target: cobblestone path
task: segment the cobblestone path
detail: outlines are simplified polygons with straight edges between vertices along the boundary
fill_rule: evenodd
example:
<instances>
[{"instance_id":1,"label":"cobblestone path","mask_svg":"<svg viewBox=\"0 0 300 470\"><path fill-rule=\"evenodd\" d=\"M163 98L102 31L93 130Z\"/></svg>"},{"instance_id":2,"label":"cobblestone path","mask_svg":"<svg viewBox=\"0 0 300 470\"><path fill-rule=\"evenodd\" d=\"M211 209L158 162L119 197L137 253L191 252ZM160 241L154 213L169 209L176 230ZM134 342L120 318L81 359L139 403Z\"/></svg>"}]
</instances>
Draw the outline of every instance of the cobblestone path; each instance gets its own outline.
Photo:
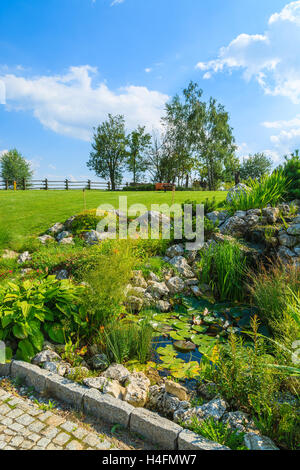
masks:
<instances>
[{"instance_id":1,"label":"cobblestone path","mask_svg":"<svg viewBox=\"0 0 300 470\"><path fill-rule=\"evenodd\" d=\"M147 444L138 437L132 436L124 431L117 432L117 438L112 436L115 431L110 432L112 427L104 424L99 427L99 423L93 423L84 416L80 419L76 419L74 412L70 412L45 409L45 405L31 399L19 396L13 391L7 390L7 385L3 388L0 380L0 450L111 450L150 449L155 447ZM103 428L106 433L102 434Z\"/></svg>"}]
</instances>

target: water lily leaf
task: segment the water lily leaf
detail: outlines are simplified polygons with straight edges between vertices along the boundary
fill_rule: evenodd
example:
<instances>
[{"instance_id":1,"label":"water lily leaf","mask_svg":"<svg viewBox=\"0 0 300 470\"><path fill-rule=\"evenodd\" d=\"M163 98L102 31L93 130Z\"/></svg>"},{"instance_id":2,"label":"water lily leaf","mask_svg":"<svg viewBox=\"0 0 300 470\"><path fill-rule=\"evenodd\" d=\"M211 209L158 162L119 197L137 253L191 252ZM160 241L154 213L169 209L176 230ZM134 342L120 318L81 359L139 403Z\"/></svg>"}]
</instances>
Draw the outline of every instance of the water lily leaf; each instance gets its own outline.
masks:
<instances>
[{"instance_id":1,"label":"water lily leaf","mask_svg":"<svg viewBox=\"0 0 300 470\"><path fill-rule=\"evenodd\" d=\"M209 327L208 326L200 325L193 325L192 328L192 330L194 330L200 333L205 333L208 329Z\"/></svg>"},{"instance_id":2,"label":"water lily leaf","mask_svg":"<svg viewBox=\"0 0 300 470\"><path fill-rule=\"evenodd\" d=\"M175 341L174 343L174 347L181 352L186 353L193 351L196 349L196 345L193 343L189 341Z\"/></svg>"}]
</instances>

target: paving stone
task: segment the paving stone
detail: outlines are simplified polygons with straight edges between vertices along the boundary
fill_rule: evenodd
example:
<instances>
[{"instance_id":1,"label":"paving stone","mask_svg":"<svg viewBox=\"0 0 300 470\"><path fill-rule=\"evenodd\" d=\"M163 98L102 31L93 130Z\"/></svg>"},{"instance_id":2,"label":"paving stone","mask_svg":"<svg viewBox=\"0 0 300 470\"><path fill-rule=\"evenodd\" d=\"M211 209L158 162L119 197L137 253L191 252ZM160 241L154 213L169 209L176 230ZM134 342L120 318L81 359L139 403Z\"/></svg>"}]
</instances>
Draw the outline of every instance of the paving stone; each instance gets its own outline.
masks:
<instances>
[{"instance_id":1,"label":"paving stone","mask_svg":"<svg viewBox=\"0 0 300 470\"><path fill-rule=\"evenodd\" d=\"M65 448L68 450L82 450L83 448L82 444L81 444L77 441L76 440L72 440Z\"/></svg>"},{"instance_id":2,"label":"paving stone","mask_svg":"<svg viewBox=\"0 0 300 470\"><path fill-rule=\"evenodd\" d=\"M24 414L23 411L23 410L18 409L14 409L12 410L8 413L7 414L6 416L9 418L15 419L19 417Z\"/></svg>"},{"instance_id":3,"label":"paving stone","mask_svg":"<svg viewBox=\"0 0 300 470\"><path fill-rule=\"evenodd\" d=\"M46 449L49 444L50 444L51 440L47 438L44 437L40 439L37 443L38 446L44 448L42 449Z\"/></svg>"},{"instance_id":4,"label":"paving stone","mask_svg":"<svg viewBox=\"0 0 300 470\"><path fill-rule=\"evenodd\" d=\"M71 436L63 432L61 432L61 433L57 435L53 441L55 443L60 444L58 445L63 445L67 443L70 440Z\"/></svg>"},{"instance_id":5,"label":"paving stone","mask_svg":"<svg viewBox=\"0 0 300 470\"><path fill-rule=\"evenodd\" d=\"M63 430L69 433L73 433L75 430L76 432L76 430L78 426L77 426L73 423L75 422L67 421L65 423L60 426Z\"/></svg>"},{"instance_id":6,"label":"paving stone","mask_svg":"<svg viewBox=\"0 0 300 470\"><path fill-rule=\"evenodd\" d=\"M26 426L34 422L35 420L34 418L27 414L23 414L23 415L17 418L16 421L17 422L25 426Z\"/></svg>"},{"instance_id":7,"label":"paving stone","mask_svg":"<svg viewBox=\"0 0 300 470\"><path fill-rule=\"evenodd\" d=\"M24 440L24 438L20 436L17 436L13 437L10 441L10 445L15 446L13 447L17 447L21 445Z\"/></svg>"},{"instance_id":8,"label":"paving stone","mask_svg":"<svg viewBox=\"0 0 300 470\"><path fill-rule=\"evenodd\" d=\"M36 442L40 439L40 435L35 433L33 433L29 435L28 438L29 439L34 442Z\"/></svg>"},{"instance_id":9,"label":"paving stone","mask_svg":"<svg viewBox=\"0 0 300 470\"><path fill-rule=\"evenodd\" d=\"M46 427L47 426L43 423L39 421L35 421L35 422L29 425L28 428L31 431L35 433L39 433L40 431Z\"/></svg>"},{"instance_id":10,"label":"paving stone","mask_svg":"<svg viewBox=\"0 0 300 470\"><path fill-rule=\"evenodd\" d=\"M83 443L84 442L90 446L95 447L100 444L100 439L94 435L88 435L83 439Z\"/></svg>"},{"instance_id":11,"label":"paving stone","mask_svg":"<svg viewBox=\"0 0 300 470\"><path fill-rule=\"evenodd\" d=\"M33 447L34 443L33 442L28 440L24 440L20 447L20 449L25 450L29 450Z\"/></svg>"},{"instance_id":12,"label":"paving stone","mask_svg":"<svg viewBox=\"0 0 300 470\"><path fill-rule=\"evenodd\" d=\"M10 410L11 412L11 408L8 405L4 403L4 405L3 403L0 407L0 415L6 415Z\"/></svg>"},{"instance_id":13,"label":"paving stone","mask_svg":"<svg viewBox=\"0 0 300 470\"><path fill-rule=\"evenodd\" d=\"M40 421L44 422L48 420L49 417L50 419L53 415L53 413L49 411L45 411L47 412L43 412L38 418Z\"/></svg>"},{"instance_id":14,"label":"paving stone","mask_svg":"<svg viewBox=\"0 0 300 470\"><path fill-rule=\"evenodd\" d=\"M55 438L60 431L56 427L50 426L41 431L41 434L47 438L51 439Z\"/></svg>"},{"instance_id":15,"label":"paving stone","mask_svg":"<svg viewBox=\"0 0 300 470\"><path fill-rule=\"evenodd\" d=\"M78 429L75 430L77 431L72 432L72 435L76 438L80 440L82 440L88 433L88 431L82 428L78 428Z\"/></svg>"},{"instance_id":16,"label":"paving stone","mask_svg":"<svg viewBox=\"0 0 300 470\"><path fill-rule=\"evenodd\" d=\"M59 426L65 422L66 420L60 416L54 414L46 421L48 425L55 426Z\"/></svg>"},{"instance_id":17,"label":"paving stone","mask_svg":"<svg viewBox=\"0 0 300 470\"><path fill-rule=\"evenodd\" d=\"M13 430L13 431L20 432L24 429L24 426L18 423L14 423L10 425L9 428Z\"/></svg>"}]
</instances>

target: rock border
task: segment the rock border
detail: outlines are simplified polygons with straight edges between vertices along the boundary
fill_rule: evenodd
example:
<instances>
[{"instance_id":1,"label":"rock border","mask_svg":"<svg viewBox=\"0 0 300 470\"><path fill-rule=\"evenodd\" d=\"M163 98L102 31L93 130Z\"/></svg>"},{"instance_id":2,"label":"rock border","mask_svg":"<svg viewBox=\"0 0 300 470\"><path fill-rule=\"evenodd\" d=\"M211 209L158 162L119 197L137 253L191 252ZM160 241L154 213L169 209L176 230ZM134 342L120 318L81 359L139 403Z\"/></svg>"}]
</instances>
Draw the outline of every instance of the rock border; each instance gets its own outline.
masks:
<instances>
[{"instance_id":1,"label":"rock border","mask_svg":"<svg viewBox=\"0 0 300 470\"><path fill-rule=\"evenodd\" d=\"M12 378L23 378L28 386L33 386L39 393L47 393L79 410L113 424L120 424L132 432L135 432L141 435L152 443L160 446L165 450L231 450L227 447L206 439L191 431L188 431L172 421L162 417L155 413L144 408L136 408L125 402L108 395L104 395L100 391L83 386L51 372L42 369L35 365L21 361L13 360L5 364L0 364L0 376L9 376Z\"/></svg>"}]
</instances>

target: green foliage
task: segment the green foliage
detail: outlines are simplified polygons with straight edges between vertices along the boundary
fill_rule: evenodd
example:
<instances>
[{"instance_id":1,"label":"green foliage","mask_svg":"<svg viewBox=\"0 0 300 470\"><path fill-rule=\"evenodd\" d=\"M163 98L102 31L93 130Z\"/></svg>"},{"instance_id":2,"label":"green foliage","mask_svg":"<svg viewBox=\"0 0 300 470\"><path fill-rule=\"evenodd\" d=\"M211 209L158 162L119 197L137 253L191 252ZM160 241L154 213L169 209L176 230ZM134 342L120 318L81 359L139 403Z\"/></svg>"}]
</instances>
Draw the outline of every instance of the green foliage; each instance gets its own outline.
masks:
<instances>
[{"instance_id":1,"label":"green foliage","mask_svg":"<svg viewBox=\"0 0 300 470\"><path fill-rule=\"evenodd\" d=\"M243 284L245 276L246 259L241 249L237 243L225 241L224 243L212 245L206 250L200 251L201 258L199 264L199 271L198 276L201 282L209 284L212 288L215 296L221 300L242 300L244 296Z\"/></svg>"},{"instance_id":2,"label":"green foliage","mask_svg":"<svg viewBox=\"0 0 300 470\"><path fill-rule=\"evenodd\" d=\"M112 362L122 363L136 359L142 364L147 362L150 358L152 337L152 328L146 321L139 323L127 323L123 322L120 324L113 323L104 329L104 340L106 347L106 353L111 361Z\"/></svg>"},{"instance_id":3,"label":"green foliage","mask_svg":"<svg viewBox=\"0 0 300 470\"><path fill-rule=\"evenodd\" d=\"M110 240L112 241L103 244L85 266L84 264L78 275L87 285L85 295L82 300L87 315L90 332L98 332L100 327L114 321L123 310L122 303L125 299L125 287L130 281L132 269L136 261L131 245L126 243L126 240L120 241Z\"/></svg>"},{"instance_id":4,"label":"green foliage","mask_svg":"<svg viewBox=\"0 0 300 470\"><path fill-rule=\"evenodd\" d=\"M300 199L300 157L298 149L294 154L291 154L291 158L285 157L285 162L283 166L283 173L286 177L290 184L288 188L287 198L290 200L296 199Z\"/></svg>"},{"instance_id":5,"label":"green foliage","mask_svg":"<svg viewBox=\"0 0 300 470\"><path fill-rule=\"evenodd\" d=\"M33 173L30 169L30 164L22 156L16 149L12 149L4 154L0 159L0 175L3 180L8 181L11 186L15 180L18 183L22 183L23 178L28 182L31 178Z\"/></svg>"},{"instance_id":6,"label":"green foliage","mask_svg":"<svg viewBox=\"0 0 300 470\"><path fill-rule=\"evenodd\" d=\"M140 184L136 186L131 185L129 186L125 186L123 187L123 191L154 191L155 189L155 185L151 183L147 183L149 184Z\"/></svg>"},{"instance_id":7,"label":"green foliage","mask_svg":"<svg viewBox=\"0 0 300 470\"><path fill-rule=\"evenodd\" d=\"M245 159L244 157L240 170L240 176L242 180L254 179L258 179L270 173L272 166L272 160L263 153L257 153L252 156L252 155Z\"/></svg>"},{"instance_id":8,"label":"green foliage","mask_svg":"<svg viewBox=\"0 0 300 470\"><path fill-rule=\"evenodd\" d=\"M97 225L103 217L99 216L96 215L96 210L88 210L76 216L75 218L72 222L72 232L76 234L89 231L92 230L96 230Z\"/></svg>"},{"instance_id":9,"label":"green foliage","mask_svg":"<svg viewBox=\"0 0 300 470\"><path fill-rule=\"evenodd\" d=\"M109 178L110 180L112 190L116 189L117 184L121 182L122 178L122 172L124 168L125 160L128 154L126 148L128 142L125 133L125 123L124 116L120 115L113 116L109 113L108 120L104 122L95 129L94 138L92 145L93 150L90 154L90 158L87 164L88 168L95 171L96 175L103 178Z\"/></svg>"},{"instance_id":10,"label":"green foliage","mask_svg":"<svg viewBox=\"0 0 300 470\"><path fill-rule=\"evenodd\" d=\"M259 181L250 179L247 183L251 190L237 192L232 196L232 200L228 206L228 209L232 214L238 210L246 210L257 208L264 208L269 204L273 207L285 198L289 184L289 182L287 178L281 170L276 170L271 175L262 177Z\"/></svg>"},{"instance_id":11,"label":"green foliage","mask_svg":"<svg viewBox=\"0 0 300 470\"><path fill-rule=\"evenodd\" d=\"M133 173L133 183L137 183L147 168L147 162L145 156L145 152L149 149L150 145L151 137L149 133L145 133L145 127L138 126L136 130L132 131L131 134L127 137L129 149L127 161L127 167L129 171Z\"/></svg>"},{"instance_id":12,"label":"green foliage","mask_svg":"<svg viewBox=\"0 0 300 470\"><path fill-rule=\"evenodd\" d=\"M208 213L215 211L219 207L220 203L218 202L217 201L215 196L211 197L213 198L207 198L203 201L201 202L194 200L187 200L182 203L182 210L184 210L184 205L192 205L192 214L194 218L196 215L196 209L197 205L202 204L204 205L204 212L205 216Z\"/></svg>"},{"instance_id":13,"label":"green foliage","mask_svg":"<svg viewBox=\"0 0 300 470\"><path fill-rule=\"evenodd\" d=\"M225 423L216 421L212 418L207 419L199 421L197 417L193 416L188 426L181 424L185 427L211 441L216 442L220 444L228 447L233 450L248 450L244 445L244 439L245 433L238 432L233 430Z\"/></svg>"},{"instance_id":14,"label":"green foliage","mask_svg":"<svg viewBox=\"0 0 300 470\"><path fill-rule=\"evenodd\" d=\"M69 280L58 281L53 275L41 280L25 281L19 284L8 282L6 286L0 287L0 319L1 323L0 334L0 340L17 342L17 358L30 361L34 355L42 349L45 336L58 343L63 343L67 334L74 331L80 331L84 332L87 326L83 309L79 305L79 297L85 287L73 285Z\"/></svg>"}]
</instances>

